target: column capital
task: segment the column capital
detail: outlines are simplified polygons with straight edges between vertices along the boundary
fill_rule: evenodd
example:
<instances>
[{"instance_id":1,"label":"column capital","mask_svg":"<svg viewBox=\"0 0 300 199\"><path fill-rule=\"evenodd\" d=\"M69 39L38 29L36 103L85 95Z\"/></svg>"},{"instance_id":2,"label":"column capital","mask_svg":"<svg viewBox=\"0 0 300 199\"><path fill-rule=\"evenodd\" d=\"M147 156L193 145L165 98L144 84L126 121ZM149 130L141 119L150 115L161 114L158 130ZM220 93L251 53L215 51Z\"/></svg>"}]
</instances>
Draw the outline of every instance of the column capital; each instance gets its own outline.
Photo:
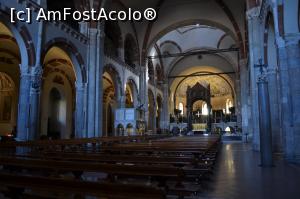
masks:
<instances>
[{"instance_id":1,"label":"column capital","mask_svg":"<svg viewBox=\"0 0 300 199\"><path fill-rule=\"evenodd\" d=\"M258 83L267 83L267 75L268 74L264 73L258 76L257 84Z\"/></svg>"},{"instance_id":2,"label":"column capital","mask_svg":"<svg viewBox=\"0 0 300 199\"><path fill-rule=\"evenodd\" d=\"M254 7L246 11L246 15L248 20L259 19L260 11L260 7L258 6L256 7Z\"/></svg>"},{"instance_id":3,"label":"column capital","mask_svg":"<svg viewBox=\"0 0 300 199\"><path fill-rule=\"evenodd\" d=\"M32 67L31 74L31 88L36 91L39 91L41 87L42 80L43 68L41 66L37 66L33 68Z\"/></svg>"}]
</instances>

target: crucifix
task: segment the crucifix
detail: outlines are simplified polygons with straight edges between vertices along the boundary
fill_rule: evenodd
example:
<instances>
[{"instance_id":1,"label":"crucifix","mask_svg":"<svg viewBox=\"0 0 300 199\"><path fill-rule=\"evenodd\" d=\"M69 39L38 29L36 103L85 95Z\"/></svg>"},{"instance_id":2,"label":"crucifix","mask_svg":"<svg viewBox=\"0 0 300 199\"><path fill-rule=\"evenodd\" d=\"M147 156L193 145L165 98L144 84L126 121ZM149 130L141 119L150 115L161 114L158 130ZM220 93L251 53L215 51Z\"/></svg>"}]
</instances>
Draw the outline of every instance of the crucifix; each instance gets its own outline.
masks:
<instances>
[{"instance_id":1,"label":"crucifix","mask_svg":"<svg viewBox=\"0 0 300 199\"><path fill-rule=\"evenodd\" d=\"M259 64L254 64L254 68L259 68L260 70L261 75L262 75L264 71L264 67L265 68L269 67L267 65L263 63L262 59L259 59Z\"/></svg>"},{"instance_id":2,"label":"crucifix","mask_svg":"<svg viewBox=\"0 0 300 199\"><path fill-rule=\"evenodd\" d=\"M200 115L199 109L196 115L199 117L197 118L199 118L201 114Z\"/></svg>"}]
</instances>

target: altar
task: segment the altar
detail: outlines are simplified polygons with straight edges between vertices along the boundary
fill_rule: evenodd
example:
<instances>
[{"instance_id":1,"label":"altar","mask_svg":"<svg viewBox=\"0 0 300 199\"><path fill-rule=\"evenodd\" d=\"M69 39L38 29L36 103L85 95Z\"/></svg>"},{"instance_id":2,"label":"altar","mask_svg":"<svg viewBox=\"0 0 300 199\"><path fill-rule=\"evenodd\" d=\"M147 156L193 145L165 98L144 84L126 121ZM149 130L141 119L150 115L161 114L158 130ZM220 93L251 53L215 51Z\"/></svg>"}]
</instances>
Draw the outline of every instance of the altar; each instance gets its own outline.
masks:
<instances>
[{"instance_id":1,"label":"altar","mask_svg":"<svg viewBox=\"0 0 300 199\"><path fill-rule=\"evenodd\" d=\"M195 123L193 124L192 125L192 131L195 132L206 132L207 131L207 127L208 127L207 123Z\"/></svg>"},{"instance_id":2,"label":"altar","mask_svg":"<svg viewBox=\"0 0 300 199\"><path fill-rule=\"evenodd\" d=\"M205 132L210 130L211 124L210 116L211 110L211 102L210 85L204 86L199 83L196 84L196 85L192 87L188 87L186 95L187 97L187 111L188 127L188 131L199 132ZM198 101L203 101L202 106L196 108L196 111L194 108L194 104L197 104ZM200 114L200 109L201 111L202 114Z\"/></svg>"}]
</instances>

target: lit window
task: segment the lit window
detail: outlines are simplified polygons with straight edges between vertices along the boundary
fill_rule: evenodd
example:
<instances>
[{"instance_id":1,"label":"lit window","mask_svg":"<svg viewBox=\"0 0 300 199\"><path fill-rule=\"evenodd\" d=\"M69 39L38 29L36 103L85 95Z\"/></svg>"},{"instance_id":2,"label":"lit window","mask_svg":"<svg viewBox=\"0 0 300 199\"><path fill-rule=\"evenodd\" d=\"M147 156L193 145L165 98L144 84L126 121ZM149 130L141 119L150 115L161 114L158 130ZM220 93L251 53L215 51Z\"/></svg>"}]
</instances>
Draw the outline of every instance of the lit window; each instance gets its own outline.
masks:
<instances>
[{"instance_id":1,"label":"lit window","mask_svg":"<svg viewBox=\"0 0 300 199\"><path fill-rule=\"evenodd\" d=\"M183 115L184 111L184 108L183 103L179 103L178 109L182 112L179 114Z\"/></svg>"},{"instance_id":2,"label":"lit window","mask_svg":"<svg viewBox=\"0 0 300 199\"><path fill-rule=\"evenodd\" d=\"M207 103L204 102L202 105L202 115L208 115L208 110Z\"/></svg>"},{"instance_id":3,"label":"lit window","mask_svg":"<svg viewBox=\"0 0 300 199\"><path fill-rule=\"evenodd\" d=\"M225 130L225 132L231 132L230 126L229 128L228 126Z\"/></svg>"},{"instance_id":4,"label":"lit window","mask_svg":"<svg viewBox=\"0 0 300 199\"><path fill-rule=\"evenodd\" d=\"M226 105L226 114L230 114L230 108L234 107L233 106L232 100L228 99L227 98Z\"/></svg>"}]
</instances>

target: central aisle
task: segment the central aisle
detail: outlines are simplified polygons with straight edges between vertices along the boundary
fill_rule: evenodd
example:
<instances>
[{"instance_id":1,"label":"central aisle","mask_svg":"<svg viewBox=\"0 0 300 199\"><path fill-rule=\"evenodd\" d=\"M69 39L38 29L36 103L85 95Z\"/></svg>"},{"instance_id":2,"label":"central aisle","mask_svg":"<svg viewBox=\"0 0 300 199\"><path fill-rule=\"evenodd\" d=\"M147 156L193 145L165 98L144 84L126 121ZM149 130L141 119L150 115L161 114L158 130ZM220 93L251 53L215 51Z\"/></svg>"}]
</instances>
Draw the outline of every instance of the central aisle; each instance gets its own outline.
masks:
<instances>
[{"instance_id":1,"label":"central aisle","mask_svg":"<svg viewBox=\"0 0 300 199\"><path fill-rule=\"evenodd\" d=\"M276 167L270 169L262 168L258 166L260 162L259 157L259 153L253 152L250 144L232 143L224 143L220 152L214 175L211 182L204 189L204 193L200 194L200 198L211 199L296 199L300 197L300 167L286 163L281 160L275 160Z\"/></svg>"}]
</instances>

